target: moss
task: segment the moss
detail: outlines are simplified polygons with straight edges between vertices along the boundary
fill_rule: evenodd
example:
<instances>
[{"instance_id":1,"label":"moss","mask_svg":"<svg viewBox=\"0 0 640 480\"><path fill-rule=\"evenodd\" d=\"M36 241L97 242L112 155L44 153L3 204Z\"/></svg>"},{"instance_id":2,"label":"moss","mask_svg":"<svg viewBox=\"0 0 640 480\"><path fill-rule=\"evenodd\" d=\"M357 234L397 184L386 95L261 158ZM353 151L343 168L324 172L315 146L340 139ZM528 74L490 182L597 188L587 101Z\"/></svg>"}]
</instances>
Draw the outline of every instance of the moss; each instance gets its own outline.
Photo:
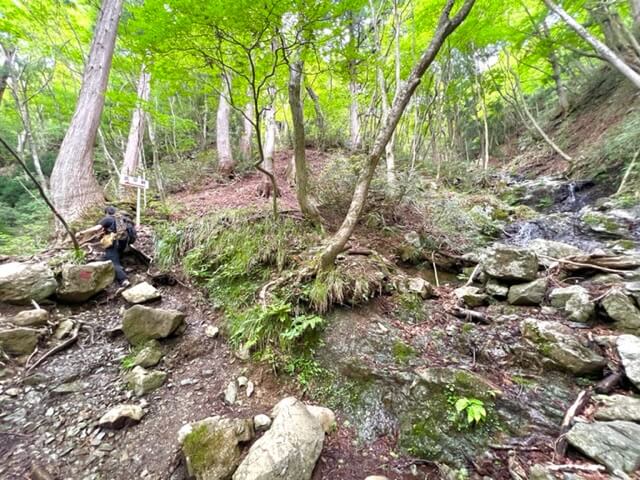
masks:
<instances>
[{"instance_id":1,"label":"moss","mask_svg":"<svg viewBox=\"0 0 640 480\"><path fill-rule=\"evenodd\" d=\"M217 453L220 449L221 445L225 442L225 438L222 432L216 430L212 431L204 424L195 428L191 433L187 435L183 443L183 451L188 459L192 472L202 472L212 465L217 459Z\"/></svg>"},{"instance_id":2,"label":"moss","mask_svg":"<svg viewBox=\"0 0 640 480\"><path fill-rule=\"evenodd\" d=\"M409 292L403 292L393 296L394 308L394 314L401 321L409 323L418 323L425 322L429 317L429 313L424 299L417 294Z\"/></svg>"},{"instance_id":3,"label":"moss","mask_svg":"<svg viewBox=\"0 0 640 480\"><path fill-rule=\"evenodd\" d=\"M392 349L393 355L396 362L400 364L406 364L410 360L416 357L417 353L415 349L409 345L399 340L393 344Z\"/></svg>"},{"instance_id":4,"label":"moss","mask_svg":"<svg viewBox=\"0 0 640 480\"><path fill-rule=\"evenodd\" d=\"M582 216L581 218L584 223L593 227L597 227L604 228L607 232L614 233L619 230L620 226L613 220L605 215L590 212Z\"/></svg>"}]
</instances>

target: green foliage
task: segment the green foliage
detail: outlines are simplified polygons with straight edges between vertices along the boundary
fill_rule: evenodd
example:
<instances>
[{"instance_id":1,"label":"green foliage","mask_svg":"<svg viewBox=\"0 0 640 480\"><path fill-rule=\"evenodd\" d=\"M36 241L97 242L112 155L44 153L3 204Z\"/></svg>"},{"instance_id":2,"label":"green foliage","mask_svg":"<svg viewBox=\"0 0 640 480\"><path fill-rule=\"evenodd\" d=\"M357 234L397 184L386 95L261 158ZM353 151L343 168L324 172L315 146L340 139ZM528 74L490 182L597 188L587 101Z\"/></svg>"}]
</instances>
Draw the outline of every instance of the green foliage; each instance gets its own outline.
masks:
<instances>
[{"instance_id":1,"label":"green foliage","mask_svg":"<svg viewBox=\"0 0 640 480\"><path fill-rule=\"evenodd\" d=\"M50 216L48 208L42 202L33 200L29 196L24 203L18 203L12 207L0 200L0 217L2 221L0 225L0 254L17 255L27 255L35 253L46 246L50 233Z\"/></svg>"},{"instance_id":2,"label":"green foliage","mask_svg":"<svg viewBox=\"0 0 640 480\"><path fill-rule=\"evenodd\" d=\"M484 402L478 399L462 397L455 402L455 409L457 414L466 416L466 421L468 425L478 425L486 419L487 413L484 404Z\"/></svg>"}]
</instances>

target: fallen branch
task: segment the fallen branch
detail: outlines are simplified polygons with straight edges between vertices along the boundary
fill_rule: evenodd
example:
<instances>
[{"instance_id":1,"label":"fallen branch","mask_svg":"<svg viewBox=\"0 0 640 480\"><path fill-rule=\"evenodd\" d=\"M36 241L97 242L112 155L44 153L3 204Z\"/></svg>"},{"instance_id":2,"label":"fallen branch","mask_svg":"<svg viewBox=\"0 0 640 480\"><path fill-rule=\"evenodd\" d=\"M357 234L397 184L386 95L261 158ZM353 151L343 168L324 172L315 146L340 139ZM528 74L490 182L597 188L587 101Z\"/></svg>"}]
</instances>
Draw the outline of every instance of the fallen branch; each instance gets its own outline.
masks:
<instances>
[{"instance_id":1,"label":"fallen branch","mask_svg":"<svg viewBox=\"0 0 640 480\"><path fill-rule=\"evenodd\" d=\"M63 350L67 348L73 344L78 340L79 332L82 322L78 321L75 327L71 337L64 342L52 348L46 352L32 365L26 369L24 373L23 378L29 375L33 369L40 365L48 358L58 352Z\"/></svg>"},{"instance_id":2,"label":"fallen branch","mask_svg":"<svg viewBox=\"0 0 640 480\"><path fill-rule=\"evenodd\" d=\"M467 287L471 285L472 284L477 273L480 268L480 264L481 263L477 264L470 276L468 280L465 284L464 287Z\"/></svg>"},{"instance_id":3,"label":"fallen branch","mask_svg":"<svg viewBox=\"0 0 640 480\"><path fill-rule=\"evenodd\" d=\"M591 263L585 263L573 261L566 258L560 258L560 259L544 255L539 255L539 257L554 261L560 263L574 266L582 268L589 268L598 270L603 271L609 273L616 273L620 274L625 275L629 273L628 271L609 268L598 265Z\"/></svg>"},{"instance_id":4,"label":"fallen branch","mask_svg":"<svg viewBox=\"0 0 640 480\"><path fill-rule=\"evenodd\" d=\"M560 464L558 465L544 465L545 469L556 472L559 471L572 471L595 472L601 472L606 471L605 467L601 465L591 465L569 464Z\"/></svg>"},{"instance_id":5,"label":"fallen branch","mask_svg":"<svg viewBox=\"0 0 640 480\"><path fill-rule=\"evenodd\" d=\"M471 310L458 307L454 307L451 312L455 316L462 319L474 321L480 323L486 324L490 324L491 322L487 316L482 313Z\"/></svg>"},{"instance_id":6,"label":"fallen branch","mask_svg":"<svg viewBox=\"0 0 640 480\"><path fill-rule=\"evenodd\" d=\"M435 261L435 251L433 251L431 256L434 273L434 278L436 283L436 287L439 288L440 286L438 275L438 273Z\"/></svg>"},{"instance_id":7,"label":"fallen branch","mask_svg":"<svg viewBox=\"0 0 640 480\"><path fill-rule=\"evenodd\" d=\"M560 427L560 433L555 443L554 453L556 457L561 459L565 457L568 443L565 437L566 434L570 428L573 420L582 410L586 406L590 399L591 395L591 389L586 389L581 391L575 401L566 412Z\"/></svg>"},{"instance_id":8,"label":"fallen branch","mask_svg":"<svg viewBox=\"0 0 640 480\"><path fill-rule=\"evenodd\" d=\"M546 449L539 447L534 446L514 445L497 445L493 444L489 445L491 449L498 450L508 450L529 451L543 451Z\"/></svg>"}]
</instances>

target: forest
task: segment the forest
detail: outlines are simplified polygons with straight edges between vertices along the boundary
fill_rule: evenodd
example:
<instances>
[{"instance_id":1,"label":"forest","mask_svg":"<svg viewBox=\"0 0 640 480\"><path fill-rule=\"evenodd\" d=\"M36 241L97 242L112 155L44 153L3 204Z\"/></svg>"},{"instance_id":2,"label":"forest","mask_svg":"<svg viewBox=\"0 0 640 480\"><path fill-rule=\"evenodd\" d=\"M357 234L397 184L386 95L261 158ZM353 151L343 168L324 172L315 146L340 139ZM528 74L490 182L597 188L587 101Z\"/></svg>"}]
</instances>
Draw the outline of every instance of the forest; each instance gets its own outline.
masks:
<instances>
[{"instance_id":1,"label":"forest","mask_svg":"<svg viewBox=\"0 0 640 480\"><path fill-rule=\"evenodd\" d=\"M0 478L24 479L318 480L640 478L640 0L0 0Z\"/></svg>"}]
</instances>

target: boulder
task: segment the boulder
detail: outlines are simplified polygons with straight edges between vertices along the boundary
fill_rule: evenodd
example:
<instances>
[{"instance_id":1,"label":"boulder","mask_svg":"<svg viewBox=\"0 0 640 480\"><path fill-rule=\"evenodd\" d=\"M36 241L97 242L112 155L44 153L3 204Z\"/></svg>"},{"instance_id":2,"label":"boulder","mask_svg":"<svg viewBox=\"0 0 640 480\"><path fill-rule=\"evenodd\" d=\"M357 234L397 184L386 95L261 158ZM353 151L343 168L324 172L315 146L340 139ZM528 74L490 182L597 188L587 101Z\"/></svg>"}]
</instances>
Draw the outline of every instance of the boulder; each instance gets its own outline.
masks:
<instances>
[{"instance_id":1,"label":"boulder","mask_svg":"<svg viewBox=\"0 0 640 480\"><path fill-rule=\"evenodd\" d=\"M565 306L565 311L568 315L568 319L571 321L585 323L592 319L595 315L595 303L591 301L588 292L580 292L570 297Z\"/></svg>"},{"instance_id":2,"label":"boulder","mask_svg":"<svg viewBox=\"0 0 640 480\"><path fill-rule=\"evenodd\" d=\"M150 284L146 282L142 282L122 292L122 295L128 303L139 304L159 299L161 296L160 292Z\"/></svg>"},{"instance_id":3,"label":"boulder","mask_svg":"<svg viewBox=\"0 0 640 480\"><path fill-rule=\"evenodd\" d=\"M632 335L622 335L617 338L616 344L617 350L622 362L627 377L640 391L640 337Z\"/></svg>"},{"instance_id":4,"label":"boulder","mask_svg":"<svg viewBox=\"0 0 640 480\"><path fill-rule=\"evenodd\" d=\"M278 413L270 429L252 445L247 455L234 474L232 480L309 480L322 449L324 441L324 431L318 420L313 416L302 402L285 399L282 405L278 405L274 408Z\"/></svg>"},{"instance_id":5,"label":"boulder","mask_svg":"<svg viewBox=\"0 0 640 480\"><path fill-rule=\"evenodd\" d=\"M569 298L576 294L583 293L583 292L588 294L587 290L583 287L578 285L571 285L573 286L565 287L554 288L550 291L549 298L550 302L553 307L560 309L564 309L565 305Z\"/></svg>"},{"instance_id":6,"label":"boulder","mask_svg":"<svg viewBox=\"0 0 640 480\"><path fill-rule=\"evenodd\" d=\"M111 429L120 429L126 426L134 425L141 420L145 413L141 406L131 404L124 404L112 408L101 417L98 423L100 427Z\"/></svg>"},{"instance_id":7,"label":"boulder","mask_svg":"<svg viewBox=\"0 0 640 480\"><path fill-rule=\"evenodd\" d=\"M527 248L534 252L538 257L541 264L545 266L549 266L556 262L552 259L559 259L577 255L584 255L584 252L580 249L572 245L561 242L539 238L531 241L527 244Z\"/></svg>"},{"instance_id":8,"label":"boulder","mask_svg":"<svg viewBox=\"0 0 640 480\"><path fill-rule=\"evenodd\" d=\"M9 354L14 355L24 355L31 354L37 345L40 332L39 330L25 327L0 330L0 349Z\"/></svg>"},{"instance_id":9,"label":"boulder","mask_svg":"<svg viewBox=\"0 0 640 480\"><path fill-rule=\"evenodd\" d=\"M485 286L485 291L490 295L496 298L500 299L504 299L508 296L509 287L501 284L494 279L490 279Z\"/></svg>"},{"instance_id":10,"label":"boulder","mask_svg":"<svg viewBox=\"0 0 640 480\"><path fill-rule=\"evenodd\" d=\"M620 290L614 290L605 297L602 301L602 305L607 314L615 323L616 328L622 331L630 333L640 333L640 311L636 306L632 299Z\"/></svg>"},{"instance_id":11,"label":"boulder","mask_svg":"<svg viewBox=\"0 0 640 480\"><path fill-rule=\"evenodd\" d=\"M334 429L336 425L335 413L330 409L325 407L314 405L304 405L312 416L318 420L325 433L328 433ZM279 402L272 410L272 417L277 417L283 409L285 409L299 401L294 397L287 397Z\"/></svg>"},{"instance_id":12,"label":"boulder","mask_svg":"<svg viewBox=\"0 0 640 480\"><path fill-rule=\"evenodd\" d=\"M131 344L137 345L153 339L160 339L168 337L176 331L182 324L185 318L185 314L177 310L161 309L147 307L139 305L135 305L124 312L122 328L125 335Z\"/></svg>"},{"instance_id":13,"label":"boulder","mask_svg":"<svg viewBox=\"0 0 640 480\"><path fill-rule=\"evenodd\" d=\"M110 261L102 261L100 262L92 262L85 265L75 265L67 264L62 267L61 282L57 290L57 295L60 300L72 303L80 303L85 301L102 291L112 284L115 278L115 271L113 265Z\"/></svg>"},{"instance_id":14,"label":"boulder","mask_svg":"<svg viewBox=\"0 0 640 480\"><path fill-rule=\"evenodd\" d=\"M15 325L23 327L40 327L46 325L49 319L49 311L42 309L34 309L22 311L13 317L10 321Z\"/></svg>"},{"instance_id":15,"label":"boulder","mask_svg":"<svg viewBox=\"0 0 640 480\"><path fill-rule=\"evenodd\" d=\"M154 340L149 340L144 346L134 357L132 361L132 366L140 366L144 368L147 368L155 366L159 363L164 355L158 341Z\"/></svg>"},{"instance_id":16,"label":"boulder","mask_svg":"<svg viewBox=\"0 0 640 480\"><path fill-rule=\"evenodd\" d=\"M581 343L580 339L573 332L570 328L556 322L548 321L542 321L530 318L522 321L521 326L522 335L533 342L540 353L558 367L578 375L585 374L593 374L601 372L606 364L606 359Z\"/></svg>"},{"instance_id":17,"label":"boulder","mask_svg":"<svg viewBox=\"0 0 640 480\"><path fill-rule=\"evenodd\" d=\"M42 301L54 293L57 287L57 283L52 270L46 265L42 263L28 263L11 262L0 265L0 302L5 302L19 304L28 304L31 300Z\"/></svg>"},{"instance_id":18,"label":"boulder","mask_svg":"<svg viewBox=\"0 0 640 480\"><path fill-rule=\"evenodd\" d=\"M535 280L539 266L537 255L531 251L519 248L498 244L491 250L486 255L483 261L483 267L486 274L491 277L510 283Z\"/></svg>"},{"instance_id":19,"label":"boulder","mask_svg":"<svg viewBox=\"0 0 640 480\"><path fill-rule=\"evenodd\" d=\"M420 296L424 299L430 298L433 294L433 286L427 281L420 277L410 277L407 282L407 288L406 286L408 292L416 294Z\"/></svg>"},{"instance_id":20,"label":"boulder","mask_svg":"<svg viewBox=\"0 0 640 480\"><path fill-rule=\"evenodd\" d=\"M63 319L58 325L54 332L54 337L59 340L64 338L71 334L74 328L74 322L69 319Z\"/></svg>"},{"instance_id":21,"label":"boulder","mask_svg":"<svg viewBox=\"0 0 640 480\"><path fill-rule=\"evenodd\" d=\"M630 222L626 219L611 214L588 209L583 212L580 219L588 230L602 235L607 237L630 238Z\"/></svg>"},{"instance_id":22,"label":"boulder","mask_svg":"<svg viewBox=\"0 0 640 480\"><path fill-rule=\"evenodd\" d=\"M635 299L637 305L640 306L640 281L635 281L633 282L628 282L624 284L624 286L626 293Z\"/></svg>"},{"instance_id":23,"label":"boulder","mask_svg":"<svg viewBox=\"0 0 640 480\"><path fill-rule=\"evenodd\" d=\"M636 471L640 465L640 425L632 422L622 421L613 421L609 422L578 423L572 427L565 436L569 444L587 456L604 465L612 472L619 470L629 473Z\"/></svg>"},{"instance_id":24,"label":"boulder","mask_svg":"<svg viewBox=\"0 0 640 480\"><path fill-rule=\"evenodd\" d=\"M545 277L523 284L514 285L510 287L508 295L508 302L513 305L540 305L544 300L548 284L548 279Z\"/></svg>"},{"instance_id":25,"label":"boulder","mask_svg":"<svg viewBox=\"0 0 640 480\"><path fill-rule=\"evenodd\" d=\"M488 296L482 292L480 288L471 286L467 286L465 287L461 287L454 290L454 293L457 298L461 300L467 305L471 307L475 307L480 306L488 302Z\"/></svg>"},{"instance_id":26,"label":"boulder","mask_svg":"<svg viewBox=\"0 0 640 480\"><path fill-rule=\"evenodd\" d=\"M253 421L249 419L233 419L214 416L203 420L184 425L178 432L178 440L181 446L190 478L194 478L198 480L225 480L229 479L241 460L241 451L239 447L239 443L250 441L254 436Z\"/></svg>"},{"instance_id":27,"label":"boulder","mask_svg":"<svg viewBox=\"0 0 640 480\"><path fill-rule=\"evenodd\" d=\"M598 395L594 397L598 407L595 414L595 420L605 420L603 421L619 420L640 422L640 397L623 395Z\"/></svg>"},{"instance_id":28,"label":"boulder","mask_svg":"<svg viewBox=\"0 0 640 480\"><path fill-rule=\"evenodd\" d=\"M126 374L126 380L128 385L137 396L142 396L158 388L163 385L167 377L167 373L162 371L150 371L136 365L130 372Z\"/></svg>"}]
</instances>

